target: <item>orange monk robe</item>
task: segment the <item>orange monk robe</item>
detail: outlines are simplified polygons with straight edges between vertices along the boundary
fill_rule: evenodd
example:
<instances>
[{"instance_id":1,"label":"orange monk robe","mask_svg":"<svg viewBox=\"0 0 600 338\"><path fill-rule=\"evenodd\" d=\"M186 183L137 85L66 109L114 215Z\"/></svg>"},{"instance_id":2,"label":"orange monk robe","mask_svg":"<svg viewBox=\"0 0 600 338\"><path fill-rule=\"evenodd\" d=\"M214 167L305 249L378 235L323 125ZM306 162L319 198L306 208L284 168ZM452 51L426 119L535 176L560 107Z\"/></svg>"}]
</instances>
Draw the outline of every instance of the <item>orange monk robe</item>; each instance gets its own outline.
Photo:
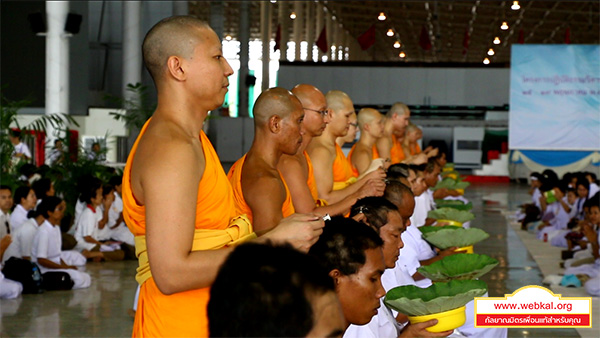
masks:
<instances>
[{"instance_id":1,"label":"orange monk robe","mask_svg":"<svg viewBox=\"0 0 600 338\"><path fill-rule=\"evenodd\" d=\"M245 155L234 163L230 169L227 177L229 180L233 189L236 213L239 214L246 214L251 223L253 223L252 211L245 201L242 189L242 185L241 178L243 165L247 155ZM291 215L295 212L290 193L287 185L280 173L281 179L285 188L286 197L282 207L282 214L284 218Z\"/></svg>"},{"instance_id":2,"label":"orange monk robe","mask_svg":"<svg viewBox=\"0 0 600 338\"><path fill-rule=\"evenodd\" d=\"M206 308L209 300L209 287L200 289L181 292L170 295L164 295L158 288L153 278L152 276L140 285L139 299L133 329L133 337L155 337L159 336L180 337L208 337L208 321ZM227 228L232 218L236 216L232 189L221 165L218 156L205 134L201 132L199 136L201 141L205 159L205 166L203 175L198 187L195 224L195 229L223 230ZM132 162L139 142L147 127L148 121L141 131L139 136L130 153L123 175L122 197L124 206L123 215L126 223L134 236L146 236L145 206L138 205L132 192L130 179Z\"/></svg>"},{"instance_id":3,"label":"orange monk robe","mask_svg":"<svg viewBox=\"0 0 600 338\"><path fill-rule=\"evenodd\" d=\"M402 162L406 157L404 153L404 151L402 147L402 143L398 141L394 135L392 135L392 140L393 144L391 149L390 152L390 156L391 164L394 164Z\"/></svg>"},{"instance_id":4,"label":"orange monk robe","mask_svg":"<svg viewBox=\"0 0 600 338\"><path fill-rule=\"evenodd\" d=\"M348 162L350 165L355 176L358 177L359 173L357 169L352 162L352 156L357 144L356 142L352 147L348 154L347 158ZM377 145L373 145L372 150L372 160L376 159L380 157L376 146Z\"/></svg>"},{"instance_id":5,"label":"orange monk robe","mask_svg":"<svg viewBox=\"0 0 600 338\"><path fill-rule=\"evenodd\" d=\"M353 174L352 168L349 163L341 148L338 144L335 144L336 150L336 157L333 164L333 178L334 182L344 182L348 181L351 177L356 177L358 176Z\"/></svg>"},{"instance_id":6,"label":"orange monk robe","mask_svg":"<svg viewBox=\"0 0 600 338\"><path fill-rule=\"evenodd\" d=\"M312 162L310 158L310 157L306 151L303 152L305 158L306 158L308 174L307 182L311 195L315 201L316 202L319 200L318 195L318 191L315 178L314 175Z\"/></svg>"},{"instance_id":7,"label":"orange monk robe","mask_svg":"<svg viewBox=\"0 0 600 338\"><path fill-rule=\"evenodd\" d=\"M413 156L421 153L422 151L418 143L415 143L414 146L410 146L410 155Z\"/></svg>"}]
</instances>

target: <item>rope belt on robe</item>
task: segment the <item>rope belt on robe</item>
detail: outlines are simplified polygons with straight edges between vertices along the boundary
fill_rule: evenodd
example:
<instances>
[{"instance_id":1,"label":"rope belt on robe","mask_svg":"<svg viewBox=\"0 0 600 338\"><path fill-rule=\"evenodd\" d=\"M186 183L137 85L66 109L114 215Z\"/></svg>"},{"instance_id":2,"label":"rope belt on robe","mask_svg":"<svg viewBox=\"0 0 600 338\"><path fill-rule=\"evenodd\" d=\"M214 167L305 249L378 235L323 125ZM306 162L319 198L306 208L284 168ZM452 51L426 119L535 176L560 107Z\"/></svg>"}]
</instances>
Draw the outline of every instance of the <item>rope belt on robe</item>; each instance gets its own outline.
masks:
<instances>
[{"instance_id":1,"label":"rope belt on robe","mask_svg":"<svg viewBox=\"0 0 600 338\"><path fill-rule=\"evenodd\" d=\"M253 227L245 215L233 217L229 225L226 229L215 230L213 229L195 229L192 247L192 251L211 250L215 250L230 246L234 246L253 239L257 237L253 231ZM135 236L135 241L136 255L139 261L139 265L136 271L136 281L141 285L152 276L149 263L146 244L146 239L145 235Z\"/></svg>"}]
</instances>

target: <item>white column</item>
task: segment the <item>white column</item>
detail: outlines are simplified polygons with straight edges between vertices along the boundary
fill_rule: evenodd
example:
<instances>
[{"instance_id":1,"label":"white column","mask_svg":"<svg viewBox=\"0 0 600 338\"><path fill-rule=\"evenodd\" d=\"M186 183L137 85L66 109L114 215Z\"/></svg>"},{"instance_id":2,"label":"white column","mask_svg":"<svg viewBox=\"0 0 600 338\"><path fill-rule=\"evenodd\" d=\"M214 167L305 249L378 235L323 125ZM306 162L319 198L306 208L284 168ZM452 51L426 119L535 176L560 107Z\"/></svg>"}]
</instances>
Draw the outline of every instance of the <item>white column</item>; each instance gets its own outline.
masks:
<instances>
[{"instance_id":1,"label":"white column","mask_svg":"<svg viewBox=\"0 0 600 338\"><path fill-rule=\"evenodd\" d=\"M238 117L245 117L249 116L248 109L249 88L246 83L246 81L249 71L248 67L249 57L250 17L249 3L246 1L241 1L239 7L239 33L238 38L240 42L240 69L238 73Z\"/></svg>"},{"instance_id":2,"label":"white column","mask_svg":"<svg viewBox=\"0 0 600 338\"><path fill-rule=\"evenodd\" d=\"M64 28L69 8L69 1L46 1L46 7L47 19L46 50L45 115L60 113L69 114L69 43L68 39L70 35L64 32ZM52 126L48 125L46 129L47 135L46 143L50 146L55 138L61 136Z\"/></svg>"},{"instance_id":3,"label":"white column","mask_svg":"<svg viewBox=\"0 0 600 338\"><path fill-rule=\"evenodd\" d=\"M187 15L189 14L189 10L188 1L173 1L173 15Z\"/></svg>"},{"instance_id":4,"label":"white column","mask_svg":"<svg viewBox=\"0 0 600 338\"><path fill-rule=\"evenodd\" d=\"M323 28L323 24L324 10L322 4L318 3L316 5L316 25L315 40L316 42ZM317 61L320 62L322 61L322 57L324 54L318 47L318 56Z\"/></svg>"},{"instance_id":5,"label":"white column","mask_svg":"<svg viewBox=\"0 0 600 338\"><path fill-rule=\"evenodd\" d=\"M289 14L290 14L289 9L289 4L285 1L278 1L278 21L280 25L281 29L280 56L280 61L287 61L287 53L289 37L289 19L290 21Z\"/></svg>"},{"instance_id":6,"label":"white column","mask_svg":"<svg viewBox=\"0 0 600 338\"><path fill-rule=\"evenodd\" d=\"M307 61L312 61L312 52L314 44L315 39L315 35L314 31L315 27L314 18L314 9L315 7L313 2L306 2L306 15L305 26L307 46Z\"/></svg>"},{"instance_id":7,"label":"white column","mask_svg":"<svg viewBox=\"0 0 600 338\"><path fill-rule=\"evenodd\" d=\"M270 52L271 26L271 3L263 0L260 4L261 22L261 29L262 51L262 73L261 90L264 91L269 88L269 74Z\"/></svg>"},{"instance_id":8,"label":"white column","mask_svg":"<svg viewBox=\"0 0 600 338\"><path fill-rule=\"evenodd\" d=\"M142 43L141 30L141 1L123 1L122 5L123 11L123 17L122 21L123 25L122 58L122 94L124 99L136 102L140 99L134 94L127 90L127 85L132 84L141 83L142 68L141 41Z\"/></svg>"},{"instance_id":9,"label":"white column","mask_svg":"<svg viewBox=\"0 0 600 338\"><path fill-rule=\"evenodd\" d=\"M304 15L303 10L303 3L300 1L294 1L294 11L296 15L296 19L294 20L293 27L294 40L296 45L295 52L295 56L294 61L300 61L300 44L302 40L302 35Z\"/></svg>"}]
</instances>

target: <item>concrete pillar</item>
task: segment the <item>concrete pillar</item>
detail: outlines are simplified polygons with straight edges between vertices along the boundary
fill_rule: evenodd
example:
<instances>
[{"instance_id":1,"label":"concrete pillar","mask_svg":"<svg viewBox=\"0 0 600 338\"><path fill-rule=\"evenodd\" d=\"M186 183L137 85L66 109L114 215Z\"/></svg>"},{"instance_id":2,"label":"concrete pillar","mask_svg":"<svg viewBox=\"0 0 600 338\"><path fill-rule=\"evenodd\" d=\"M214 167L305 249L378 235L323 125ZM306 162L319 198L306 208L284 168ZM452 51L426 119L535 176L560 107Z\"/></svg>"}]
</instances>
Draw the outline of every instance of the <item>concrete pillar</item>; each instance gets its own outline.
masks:
<instances>
[{"instance_id":1,"label":"concrete pillar","mask_svg":"<svg viewBox=\"0 0 600 338\"><path fill-rule=\"evenodd\" d=\"M305 29L306 33L307 49L307 61L311 61L313 60L312 56L312 52L315 40L315 24L314 20L315 16L315 2L306 2L305 7L306 17L305 24L306 22Z\"/></svg>"},{"instance_id":2,"label":"concrete pillar","mask_svg":"<svg viewBox=\"0 0 600 338\"><path fill-rule=\"evenodd\" d=\"M64 28L69 8L69 1L46 1L47 24L46 47L45 102L45 115L60 113L69 114L69 40L70 34L64 33ZM46 129L47 136L46 140L47 144L51 144L56 137L62 137L59 132L49 124Z\"/></svg>"},{"instance_id":3,"label":"concrete pillar","mask_svg":"<svg viewBox=\"0 0 600 338\"><path fill-rule=\"evenodd\" d=\"M316 27L315 36L315 40L316 42L323 28L324 24L324 8L322 4L317 2L316 7ZM318 47L318 54L317 61L320 62L322 61L322 57L324 54Z\"/></svg>"},{"instance_id":4,"label":"concrete pillar","mask_svg":"<svg viewBox=\"0 0 600 338\"><path fill-rule=\"evenodd\" d=\"M261 29L262 51L262 77L261 90L264 91L269 88L269 73L270 51L271 27L271 3L263 0L260 4L261 22Z\"/></svg>"},{"instance_id":5,"label":"concrete pillar","mask_svg":"<svg viewBox=\"0 0 600 338\"><path fill-rule=\"evenodd\" d=\"M220 40L222 40L224 36L224 9L223 2L219 1L210 1L210 24L211 28L215 31Z\"/></svg>"},{"instance_id":6,"label":"concrete pillar","mask_svg":"<svg viewBox=\"0 0 600 338\"><path fill-rule=\"evenodd\" d=\"M290 15L289 6L287 1L278 1L278 21L280 25L281 29L280 56L280 61L287 61L287 54L288 46L287 46L289 39L289 20L290 22L289 13Z\"/></svg>"},{"instance_id":7,"label":"concrete pillar","mask_svg":"<svg viewBox=\"0 0 600 338\"><path fill-rule=\"evenodd\" d=\"M188 1L174 1L172 2L173 10L173 15L188 15L189 13L189 8Z\"/></svg>"},{"instance_id":8,"label":"concrete pillar","mask_svg":"<svg viewBox=\"0 0 600 338\"><path fill-rule=\"evenodd\" d=\"M293 5L295 14L296 14L296 18L293 23L293 30L295 45L296 46L295 51L295 56L294 61L300 61L300 57L301 53L300 44L302 40L302 34L304 18L305 16L303 12L303 2L299 1L294 1Z\"/></svg>"},{"instance_id":9,"label":"concrete pillar","mask_svg":"<svg viewBox=\"0 0 600 338\"><path fill-rule=\"evenodd\" d=\"M240 42L240 69L238 73L239 78L238 87L238 116L243 117L249 116L248 107L248 94L249 96L248 88L246 81L249 71L248 67L249 57L249 39L250 35L249 4L246 0L239 3L239 29L238 38Z\"/></svg>"},{"instance_id":10,"label":"concrete pillar","mask_svg":"<svg viewBox=\"0 0 600 338\"><path fill-rule=\"evenodd\" d=\"M127 85L132 84L141 83L142 79L142 56L140 47L142 43L141 22L141 1L126 1L122 2L123 14L122 22L123 24L122 61L123 66L122 73L122 92L123 98L137 103L140 97L135 97L135 93L127 91Z\"/></svg>"}]
</instances>

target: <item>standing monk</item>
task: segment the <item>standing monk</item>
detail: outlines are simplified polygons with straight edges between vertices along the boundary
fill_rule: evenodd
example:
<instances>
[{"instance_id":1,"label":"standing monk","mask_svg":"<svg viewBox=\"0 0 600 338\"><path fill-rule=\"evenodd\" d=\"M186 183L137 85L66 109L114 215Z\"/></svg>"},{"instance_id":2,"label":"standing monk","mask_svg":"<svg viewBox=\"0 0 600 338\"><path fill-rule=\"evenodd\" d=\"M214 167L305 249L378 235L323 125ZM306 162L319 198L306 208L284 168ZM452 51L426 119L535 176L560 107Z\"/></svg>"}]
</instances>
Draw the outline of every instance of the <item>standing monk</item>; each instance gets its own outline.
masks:
<instances>
[{"instance_id":1,"label":"standing monk","mask_svg":"<svg viewBox=\"0 0 600 338\"><path fill-rule=\"evenodd\" d=\"M229 246L255 237L251 226L241 217L236 217L232 190L215 151L202 129L208 111L215 109L223 103L228 85L228 78L233 72L223 55L219 38L206 23L190 16L176 16L159 21L147 34L143 43L143 58L158 91L158 104L152 118L143 127L130 153L124 172L122 192L125 221L135 237L136 251L139 261L136 278L140 286L139 298L133 331L133 337L164 336L208 336L206 309L210 286L214 280L218 270L231 250ZM276 229L262 237L276 241L288 240L297 247L305 251L316 241L323 225L317 215L297 215L284 220Z\"/></svg>"},{"instance_id":2,"label":"standing monk","mask_svg":"<svg viewBox=\"0 0 600 338\"><path fill-rule=\"evenodd\" d=\"M322 135L329 120L329 112L326 99L320 90L309 84L299 84L292 89L292 93L300 100L305 113L302 128L304 132L302 136L302 143L295 155L282 155L278 167L289 188L295 210L299 212L307 213L312 212L322 215L328 214L333 215L341 215L349 212L350 208L358 199L375 194L377 188L375 184L366 184L356 191L350 193L338 202L329 204L323 199L319 198L311 158L305 150L308 144L310 144L313 138Z\"/></svg>"},{"instance_id":3,"label":"standing monk","mask_svg":"<svg viewBox=\"0 0 600 338\"><path fill-rule=\"evenodd\" d=\"M348 154L348 158L350 161L353 168L358 175L363 174L370 166L372 161L380 157L375 144L377 140L383 136L383 116L376 109L370 108L364 108L359 111L358 118L358 124L361 132L359 140L357 141Z\"/></svg>"},{"instance_id":4,"label":"standing monk","mask_svg":"<svg viewBox=\"0 0 600 338\"><path fill-rule=\"evenodd\" d=\"M375 191L373 195L380 196L385 188L383 180L385 176L383 169L379 167L363 177L357 180L353 173L350 165L342 151L340 146L335 142L337 137L346 135L348 129L349 117L354 111L353 103L346 93L335 90L329 92L326 96L330 117L330 121L322 135L313 139L306 149L312 161L315 179L319 198L323 198L330 203L337 203L349 195L357 191L365 184L375 184Z\"/></svg>"},{"instance_id":5,"label":"standing monk","mask_svg":"<svg viewBox=\"0 0 600 338\"><path fill-rule=\"evenodd\" d=\"M381 157L390 159L391 164L402 163L424 164L427 160L427 156L421 154L411 157L410 154L405 154L402 145L402 141L404 137L406 129L408 125L410 117L410 110L404 103L396 102L387 113L384 124L384 136L377 140L377 148Z\"/></svg>"},{"instance_id":6,"label":"standing monk","mask_svg":"<svg viewBox=\"0 0 600 338\"><path fill-rule=\"evenodd\" d=\"M277 168L280 159L283 154L295 155L302 142L302 136L301 127L304 116L304 111L300 102L291 92L283 88L271 88L262 93L256 101L253 109L254 119L254 139L252 145L247 154L233 164L229 172L228 177L233 187L237 213L247 215L254 225L254 229L259 234L275 227L283 217L287 217L294 213L294 208L288 187Z\"/></svg>"}]
</instances>

